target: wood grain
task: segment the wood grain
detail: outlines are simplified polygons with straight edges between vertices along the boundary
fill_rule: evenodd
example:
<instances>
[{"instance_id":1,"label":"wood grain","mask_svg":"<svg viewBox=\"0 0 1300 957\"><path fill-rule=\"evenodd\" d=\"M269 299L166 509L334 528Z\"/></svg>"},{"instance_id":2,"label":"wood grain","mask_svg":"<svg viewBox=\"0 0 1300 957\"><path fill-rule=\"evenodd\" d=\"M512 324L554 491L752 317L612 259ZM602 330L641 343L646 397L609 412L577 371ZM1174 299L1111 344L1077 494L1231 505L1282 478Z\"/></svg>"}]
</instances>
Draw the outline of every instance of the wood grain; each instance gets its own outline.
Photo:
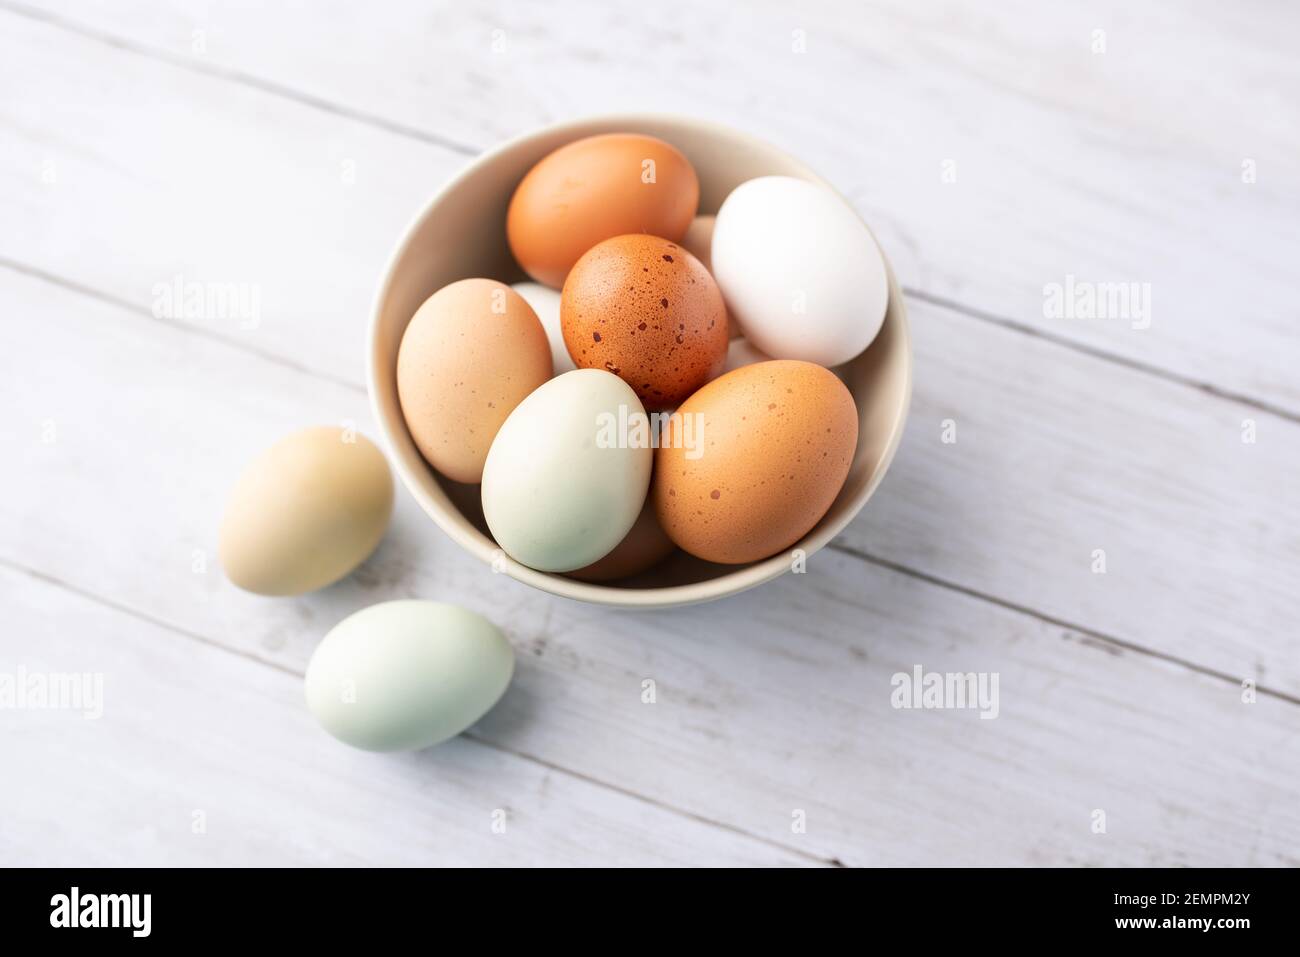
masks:
<instances>
[{"instance_id":1,"label":"wood grain","mask_svg":"<svg viewBox=\"0 0 1300 957\"><path fill-rule=\"evenodd\" d=\"M10 475L0 506L0 584L16 636L0 653L0 668L103 669L116 707L97 723L73 715L0 711L0 756L41 773L0 798L0 858L25 863L1300 864L1296 725L1300 670L1291 646L1300 568L1296 356L1290 274L1296 250L1295 18L1261 6L1226 18L1199 0L1171 12L1106 3L1082 15L1017 3L975 12L947 3L749 9L668 4L652 25L641 10L570 1L562 18L524 7L404 7L51 2L0 5L0 315L0 392L8 414L0 442ZM540 595L463 557L402 494L390 537L358 574L319 595L277 602L237 592L215 566L215 529L226 490L245 461L280 435L307 424L349 422L374 435L361 385L364 316L383 261L407 219L465 157L507 135L576 113L629 108L677 110L723 118L811 158L869 218L912 293L918 383L907 437L889 478L858 521L802 574L718 604L657 615L621 615ZM320 634L367 602L414 596L455 599L501 622L522 656L515 686L469 737L424 755L381 759L345 751L309 724L298 678ZM1041 286L1067 276L1152 283L1153 325L1044 319ZM890 679L915 667L1000 674L1001 716L892 709ZM154 318L158 289L178 278L256 286L259 320ZM508 835L491 834L490 810L510 807ZM211 808L207 836L190 833L195 808ZM1242 157L1258 158L1258 182L1241 182ZM1266 689L1255 704L1242 701L1243 678ZM1088 51L1095 28L1107 30L1107 53Z\"/></svg>"},{"instance_id":2,"label":"wood grain","mask_svg":"<svg viewBox=\"0 0 1300 957\"><path fill-rule=\"evenodd\" d=\"M1287 630L1276 626L1300 612L1294 582L1300 574L1300 492L1283 479L1297 467L1296 424L1266 413L916 302L917 388L911 435L879 497L842 539L850 547L1079 627L1092 627L1122 641L1293 696L1300 693L1300 670ZM61 123L70 131L18 140L13 159L31 174L56 155L54 184L13 177L0 187L32 228L3 234L0 255L87 285L105 295L151 311L155 286L181 278L253 284L261 291L261 318L256 328L219 318L185 322L186 328L346 381L361 383L364 319L383 261L402 226L440 177L463 161L448 150L375 129L217 78L198 75L14 17L5 83L22 93L11 102L32 123ZM159 147L133 152L130 163L90 162L136 140ZM95 122L69 125L57 112L75 103ZM1257 421L1257 444L1242 444L1245 420ZM355 157L356 182L340 177L345 157ZM956 445L939 441L948 418L956 424ZM1097 549L1106 552L1107 575L1092 573Z\"/></svg>"},{"instance_id":3,"label":"wood grain","mask_svg":"<svg viewBox=\"0 0 1300 957\"><path fill-rule=\"evenodd\" d=\"M0 594L6 610L8 639L0 655L0 673L102 675L102 717L88 719L79 710L4 710L2 756L8 768L40 770L20 777L0 793L0 860L7 865L74 866L405 865L611 864L752 866L807 865L808 859L463 737L435 750L399 756L369 755L339 746L321 732L306 712L300 678L212 648L9 568L0 568Z\"/></svg>"},{"instance_id":4,"label":"wood grain","mask_svg":"<svg viewBox=\"0 0 1300 957\"><path fill-rule=\"evenodd\" d=\"M319 636L344 615L373 601L414 596L452 599L489 615L506 629L522 658L510 695L473 733L491 744L824 861L851 863L1283 863L1300 837L1294 770L1294 704L1268 697L1243 705L1237 687L828 550L813 558L808 571L727 601L670 613L637 615L587 607L535 592L465 557L403 496L393 528L377 555L350 579L321 593L292 600L263 599L234 590L214 564L216 518L234 475L253 452L300 423L306 407L322 421L352 420L369 432L364 398L355 391L40 281L9 275L0 284L0 310L47 317L46 323L6 325L5 403L28 429L5 445L21 483L3 503L3 557L179 633L167 640L215 645L299 675ZM973 712L904 712L890 707L891 678L920 664L929 670L1000 673L1001 715L987 722ZM41 382L16 374L44 356L60 356ZM1090 813L1100 807L1112 822L1108 840L1092 834ZM85 396L113 396L87 417ZM55 442L41 442L46 418L57 424ZM656 703L643 703L644 681L655 681ZM806 833L791 831L799 811L806 815Z\"/></svg>"},{"instance_id":5,"label":"wood grain","mask_svg":"<svg viewBox=\"0 0 1300 957\"><path fill-rule=\"evenodd\" d=\"M950 312L921 303L911 309L917 368L907 439L878 495L837 541L852 548L1034 611L1240 680L1248 678L1293 697L1300 695L1300 665L1288 623L1300 615L1300 485L1285 478L1300 474L1300 428L1288 420L1140 374L1013 331L970 325Z\"/></svg>"},{"instance_id":6,"label":"wood grain","mask_svg":"<svg viewBox=\"0 0 1300 957\"><path fill-rule=\"evenodd\" d=\"M974 7L960 0L746 4L743 17L730 4L675 0L650 7L578 0L560 8L514 3L385 4L375 10L334 0L310 8L196 0L162 6L150 0L89 4L75 0L43 0L38 8L100 36L300 102L320 104L472 153L549 121L595 112L658 110L706 115L752 131L807 159L857 205L879 235L905 285L1031 329L1300 415L1300 385L1293 368L1294 264L1300 254L1294 223L1300 216L1300 74L1292 52L1300 42L1300 16L1274 5L1252 2L1230 16L1211 0L1165 5L1104 0L1082 9L1027 0ZM1093 282L1149 283L1152 326L1135 330L1133 319L1057 319L1044 316L1044 287L1070 276ZM1093 52L1100 29L1105 52Z\"/></svg>"}]
</instances>

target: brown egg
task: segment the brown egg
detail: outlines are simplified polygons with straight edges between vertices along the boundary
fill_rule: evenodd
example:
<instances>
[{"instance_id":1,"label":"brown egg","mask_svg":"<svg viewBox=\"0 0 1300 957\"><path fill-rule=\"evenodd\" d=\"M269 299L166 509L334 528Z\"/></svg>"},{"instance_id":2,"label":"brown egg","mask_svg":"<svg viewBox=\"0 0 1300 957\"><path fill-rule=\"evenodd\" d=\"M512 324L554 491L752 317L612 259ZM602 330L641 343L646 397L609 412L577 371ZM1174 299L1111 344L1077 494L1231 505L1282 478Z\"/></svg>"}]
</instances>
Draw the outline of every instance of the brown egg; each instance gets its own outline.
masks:
<instances>
[{"instance_id":1,"label":"brown egg","mask_svg":"<svg viewBox=\"0 0 1300 957\"><path fill-rule=\"evenodd\" d=\"M590 582L600 582L611 581L636 575L658 564L674 551L675 546L662 529L656 516L652 501L648 495L646 502L633 527L616 547L604 557L585 567L568 573L571 577Z\"/></svg>"},{"instance_id":2,"label":"brown egg","mask_svg":"<svg viewBox=\"0 0 1300 957\"><path fill-rule=\"evenodd\" d=\"M853 398L841 381L826 368L800 360L772 360L739 368L707 384L681 405L660 437L651 494L663 529L680 548L704 560L735 565L764 559L793 545L815 526L833 502L847 476L857 446L858 418Z\"/></svg>"},{"instance_id":3,"label":"brown egg","mask_svg":"<svg viewBox=\"0 0 1300 957\"><path fill-rule=\"evenodd\" d=\"M677 149L657 138L636 134L606 134L575 141L546 156L527 173L514 192L507 213L507 239L517 261L533 279L559 289L572 266L588 250L603 240L622 234L644 232L679 241L690 224L699 204L699 182L692 165Z\"/></svg>"},{"instance_id":4,"label":"brown egg","mask_svg":"<svg viewBox=\"0 0 1300 957\"><path fill-rule=\"evenodd\" d=\"M566 346L577 367L606 369L620 376L632 387L648 410L671 408L721 372L726 360L728 337L726 311L721 293L702 263L678 244L655 236L635 234L610 238L591 249L576 263L564 285L561 301L561 322Z\"/></svg>"},{"instance_id":5,"label":"brown egg","mask_svg":"<svg viewBox=\"0 0 1300 957\"><path fill-rule=\"evenodd\" d=\"M487 452L502 423L519 402L552 376L551 350L541 322L522 296L504 284L490 279L465 279L441 288L420 307L406 329L398 352L397 385L404 419L421 454L435 469L456 482L480 483Z\"/></svg>"}]
</instances>

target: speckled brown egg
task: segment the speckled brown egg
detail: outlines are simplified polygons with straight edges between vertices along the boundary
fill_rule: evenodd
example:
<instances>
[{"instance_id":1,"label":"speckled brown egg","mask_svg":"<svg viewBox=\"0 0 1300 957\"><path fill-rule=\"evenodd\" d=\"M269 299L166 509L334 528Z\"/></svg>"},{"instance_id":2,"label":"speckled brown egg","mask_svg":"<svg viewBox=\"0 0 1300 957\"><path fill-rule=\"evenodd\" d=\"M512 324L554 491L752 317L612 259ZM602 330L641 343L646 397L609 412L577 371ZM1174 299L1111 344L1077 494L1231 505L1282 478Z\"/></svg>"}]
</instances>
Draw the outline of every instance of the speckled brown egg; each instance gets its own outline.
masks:
<instances>
[{"instance_id":1,"label":"speckled brown egg","mask_svg":"<svg viewBox=\"0 0 1300 957\"><path fill-rule=\"evenodd\" d=\"M404 332L397 359L397 386L403 415L414 442L426 460L443 475L462 483L479 483L490 444L508 415L526 396L552 376L551 350L543 326L529 305L514 289L494 280L474 278L448 284L423 303Z\"/></svg>"},{"instance_id":2,"label":"speckled brown egg","mask_svg":"<svg viewBox=\"0 0 1300 957\"><path fill-rule=\"evenodd\" d=\"M563 287L560 318L566 346L577 367L604 369L620 376L631 386L648 410L670 409L721 372L726 359L728 336L725 304L716 283L697 258L675 242L643 233L615 237L594 246L576 262Z\"/></svg>"},{"instance_id":3,"label":"speckled brown egg","mask_svg":"<svg viewBox=\"0 0 1300 957\"><path fill-rule=\"evenodd\" d=\"M850 392L831 371L809 362L774 359L739 368L707 384L683 403L660 438L651 493L663 529L680 548L704 560L737 565L763 559L794 545L818 523L844 485L857 446L858 412Z\"/></svg>"}]
</instances>

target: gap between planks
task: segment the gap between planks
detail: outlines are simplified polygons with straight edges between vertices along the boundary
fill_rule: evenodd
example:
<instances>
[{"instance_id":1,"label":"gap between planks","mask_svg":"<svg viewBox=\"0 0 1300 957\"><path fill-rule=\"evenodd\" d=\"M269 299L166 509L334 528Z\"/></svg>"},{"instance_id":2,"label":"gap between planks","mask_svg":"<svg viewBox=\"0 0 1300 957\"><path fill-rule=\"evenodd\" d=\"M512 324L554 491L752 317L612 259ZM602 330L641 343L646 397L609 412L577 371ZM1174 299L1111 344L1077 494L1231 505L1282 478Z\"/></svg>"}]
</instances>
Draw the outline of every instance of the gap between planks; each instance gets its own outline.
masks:
<instances>
[{"instance_id":1,"label":"gap between planks","mask_svg":"<svg viewBox=\"0 0 1300 957\"><path fill-rule=\"evenodd\" d=\"M1062 629L1064 640L1072 633L1084 636L1117 652L1129 651L1167 662L1205 676L1237 685L1238 679L1225 673L1047 613L840 543L832 540L828 547L844 555L1013 612ZM318 371L271 352L258 349L238 340L194 327L178 321L157 318L130 301L0 255L0 267L45 282L72 293L94 299L140 318L146 318L182 333L196 334L231 348L282 366L304 375L328 381L361 394L367 393L364 385ZM204 636L189 632L124 605L120 605L30 568L15 564L14 568L116 609L201 641L291 674L297 673L265 659L230 649ZM1299 706L1300 697L1264 686L1257 686L1256 692ZM1092 355L1091 351L1030 329L1024 331L1061 347ZM961 311L938 297L929 297L909 290L908 295L952 311ZM1245 401L1211 390L1210 395L1224 401ZM1170 375L1169 381L1195 388L1195 384ZM1284 419L1300 421L1283 414ZM0 565L9 563L0 558Z\"/></svg>"},{"instance_id":2,"label":"gap between planks","mask_svg":"<svg viewBox=\"0 0 1300 957\"><path fill-rule=\"evenodd\" d=\"M915 299L985 323L1034 338L1177 385L1195 390L1219 400L1233 402L1300 425L1300 413L1248 395L1224 389L1216 385L1052 333L1015 319L963 304L946 297L908 286L902 286L906 295Z\"/></svg>"},{"instance_id":3,"label":"gap between planks","mask_svg":"<svg viewBox=\"0 0 1300 957\"><path fill-rule=\"evenodd\" d=\"M1241 683L1237 677L1175 656L1139 645L1114 635L1068 621L1021 604L984 593L964 585L895 562L832 540L826 547L837 552L969 597L996 605L1011 612L1035 619L1063 630L1065 639L1072 633L1104 645L1115 654L1128 651L1179 666L1200 674L1237 686ZM1300 697L1278 690L1257 685L1254 691L1292 704L1300 705Z\"/></svg>"},{"instance_id":4,"label":"gap between planks","mask_svg":"<svg viewBox=\"0 0 1300 957\"><path fill-rule=\"evenodd\" d=\"M471 731L460 734L476 744L582 782L701 824L728 832L800 858L812 864L843 868L848 867L837 857L824 857L748 831L728 822L717 820L673 805L529 753L503 745ZM88 590L58 577L0 556L0 566L71 594L102 607L250 662L266 666L298 680L304 680L304 673L276 662L229 646L211 637L183 628L143 611Z\"/></svg>"},{"instance_id":5,"label":"gap between planks","mask_svg":"<svg viewBox=\"0 0 1300 957\"><path fill-rule=\"evenodd\" d=\"M117 50L131 53L197 74L242 85L322 112L368 125L388 132L443 148L461 155L472 156L482 152L481 148L473 146L375 114L334 103L316 96L242 71L190 60L184 57L80 24L51 12L16 3L0 0L0 10L56 28Z\"/></svg>"},{"instance_id":6,"label":"gap between planks","mask_svg":"<svg viewBox=\"0 0 1300 957\"><path fill-rule=\"evenodd\" d=\"M322 112L444 149L462 156L473 157L485 152L482 147L465 143L373 113L336 103L307 92L242 71L190 59L156 47L90 27L54 13L7 0L0 0L0 10L35 21L117 50L134 54L199 75L237 84ZM922 301L946 308L958 314L1056 344L1062 347L1147 375L1202 392L1215 398L1233 402L1300 424L1300 410L1289 409L1264 399L1226 389L1161 367L1038 329L1027 323L964 304L943 296L904 286L906 294Z\"/></svg>"}]
</instances>

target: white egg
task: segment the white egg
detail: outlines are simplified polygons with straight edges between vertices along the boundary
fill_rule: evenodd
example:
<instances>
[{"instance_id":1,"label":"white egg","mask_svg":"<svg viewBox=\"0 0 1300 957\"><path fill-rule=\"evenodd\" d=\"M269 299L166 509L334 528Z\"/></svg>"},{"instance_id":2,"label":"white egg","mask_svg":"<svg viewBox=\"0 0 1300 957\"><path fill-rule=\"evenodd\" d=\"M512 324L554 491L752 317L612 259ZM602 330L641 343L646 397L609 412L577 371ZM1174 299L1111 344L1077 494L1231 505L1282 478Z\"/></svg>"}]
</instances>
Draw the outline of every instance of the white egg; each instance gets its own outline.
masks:
<instances>
[{"instance_id":1,"label":"white egg","mask_svg":"<svg viewBox=\"0 0 1300 957\"><path fill-rule=\"evenodd\" d=\"M731 315L754 346L773 358L811 361L829 367L846 362L865 350L881 328L888 303L888 278L882 253L864 223L847 204L826 187L795 178L774 176L745 181L729 195L717 213L712 240L712 270Z\"/></svg>"},{"instance_id":2,"label":"white egg","mask_svg":"<svg viewBox=\"0 0 1300 957\"><path fill-rule=\"evenodd\" d=\"M767 361L773 358L757 350L748 340L742 337L730 340L728 351L723 373L759 362Z\"/></svg>"},{"instance_id":3,"label":"white egg","mask_svg":"<svg viewBox=\"0 0 1300 957\"><path fill-rule=\"evenodd\" d=\"M306 673L306 696L309 710L326 731L344 743L369 751L414 750L432 746L462 732L486 713L504 693L515 667L513 651L503 634L483 617L457 606L432 601L398 600L370 606L344 619L327 634L313 654Z\"/></svg>"},{"instance_id":4,"label":"white egg","mask_svg":"<svg viewBox=\"0 0 1300 957\"><path fill-rule=\"evenodd\" d=\"M644 505L653 459L647 433L635 425L646 420L644 410L634 391L621 378L603 370L579 369L558 376L533 391L511 413L495 437L486 460L481 489L485 519L498 545L513 559L534 569L555 572L572 571L593 563L614 549L631 529Z\"/></svg>"},{"instance_id":5,"label":"white egg","mask_svg":"<svg viewBox=\"0 0 1300 957\"><path fill-rule=\"evenodd\" d=\"M561 295L559 291L537 282L526 281L512 284L511 288L521 295L537 315L546 333L551 348L554 376L576 368L564 341L560 320Z\"/></svg>"}]
</instances>

